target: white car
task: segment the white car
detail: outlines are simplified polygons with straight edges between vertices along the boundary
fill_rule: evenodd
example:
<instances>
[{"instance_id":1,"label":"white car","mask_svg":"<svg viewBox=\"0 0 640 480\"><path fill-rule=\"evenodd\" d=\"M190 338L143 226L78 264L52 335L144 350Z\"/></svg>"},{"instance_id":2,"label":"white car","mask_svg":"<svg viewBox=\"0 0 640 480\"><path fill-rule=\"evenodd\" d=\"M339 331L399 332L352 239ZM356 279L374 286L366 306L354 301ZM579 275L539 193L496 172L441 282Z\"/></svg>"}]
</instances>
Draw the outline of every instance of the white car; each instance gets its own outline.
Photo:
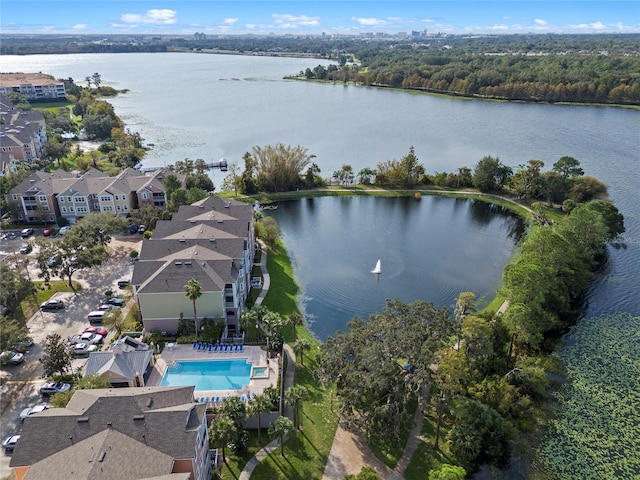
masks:
<instances>
[{"instance_id":1,"label":"white car","mask_svg":"<svg viewBox=\"0 0 640 480\"><path fill-rule=\"evenodd\" d=\"M76 343L72 345L71 344L70 348L73 354L77 356L83 355L87 355L92 352L97 350L97 346L93 344L85 343Z\"/></svg>"},{"instance_id":2,"label":"white car","mask_svg":"<svg viewBox=\"0 0 640 480\"><path fill-rule=\"evenodd\" d=\"M72 227L68 226L64 226L59 229L58 234L61 236L65 235L70 229Z\"/></svg>"},{"instance_id":3,"label":"white car","mask_svg":"<svg viewBox=\"0 0 640 480\"><path fill-rule=\"evenodd\" d=\"M80 335L80 343L98 344L102 343L103 339L102 335L97 334L92 332L85 332Z\"/></svg>"},{"instance_id":4,"label":"white car","mask_svg":"<svg viewBox=\"0 0 640 480\"><path fill-rule=\"evenodd\" d=\"M54 395L57 393L61 393L69 391L71 387L70 383L54 382L47 382L41 387L39 391L43 395L49 396Z\"/></svg>"},{"instance_id":5,"label":"white car","mask_svg":"<svg viewBox=\"0 0 640 480\"><path fill-rule=\"evenodd\" d=\"M2 441L2 446L5 450L5 452L11 452L13 451L16 444L20 438L22 436L19 434L14 434L4 439L3 443Z\"/></svg>"},{"instance_id":6,"label":"white car","mask_svg":"<svg viewBox=\"0 0 640 480\"><path fill-rule=\"evenodd\" d=\"M47 404L39 404L32 407L30 407L26 408L21 411L20 416L21 420L23 420L29 416L34 414L39 413L49 408Z\"/></svg>"},{"instance_id":7,"label":"white car","mask_svg":"<svg viewBox=\"0 0 640 480\"><path fill-rule=\"evenodd\" d=\"M5 365L18 365L24 361L24 355L21 353L13 351L8 351L0 353L0 364Z\"/></svg>"}]
</instances>

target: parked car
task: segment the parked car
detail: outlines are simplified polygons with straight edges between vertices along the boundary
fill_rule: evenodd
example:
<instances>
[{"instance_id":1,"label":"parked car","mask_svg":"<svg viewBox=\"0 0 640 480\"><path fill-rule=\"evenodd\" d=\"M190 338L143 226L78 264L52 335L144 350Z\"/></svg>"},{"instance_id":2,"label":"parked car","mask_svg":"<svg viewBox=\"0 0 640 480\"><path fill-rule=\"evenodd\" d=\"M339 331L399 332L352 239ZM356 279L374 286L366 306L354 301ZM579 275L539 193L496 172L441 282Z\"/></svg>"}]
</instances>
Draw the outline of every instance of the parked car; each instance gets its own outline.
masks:
<instances>
[{"instance_id":1,"label":"parked car","mask_svg":"<svg viewBox=\"0 0 640 480\"><path fill-rule=\"evenodd\" d=\"M32 246L29 244L22 244L19 250L19 253L24 254L26 254L31 253L32 249Z\"/></svg>"},{"instance_id":2,"label":"parked car","mask_svg":"<svg viewBox=\"0 0 640 480\"><path fill-rule=\"evenodd\" d=\"M120 289L123 289L130 285L130 280L123 279L118 281L117 284Z\"/></svg>"},{"instance_id":3,"label":"parked car","mask_svg":"<svg viewBox=\"0 0 640 480\"><path fill-rule=\"evenodd\" d=\"M48 396L68 391L71 387L71 385L67 383L57 382L48 382L43 385L39 390L42 395Z\"/></svg>"},{"instance_id":4,"label":"parked car","mask_svg":"<svg viewBox=\"0 0 640 480\"><path fill-rule=\"evenodd\" d=\"M51 228L47 227L43 229L43 236L47 237L51 235Z\"/></svg>"},{"instance_id":5,"label":"parked car","mask_svg":"<svg viewBox=\"0 0 640 480\"><path fill-rule=\"evenodd\" d=\"M18 433L14 433L14 434L4 439L2 443L2 447L4 448L6 453L12 452L14 449L16 444L20 438L22 436Z\"/></svg>"},{"instance_id":6,"label":"parked car","mask_svg":"<svg viewBox=\"0 0 640 480\"><path fill-rule=\"evenodd\" d=\"M64 309L65 305L63 301L58 299L52 299L42 303L40 307L43 310L53 310Z\"/></svg>"},{"instance_id":7,"label":"parked car","mask_svg":"<svg viewBox=\"0 0 640 480\"><path fill-rule=\"evenodd\" d=\"M105 327L97 326L91 326L86 328L85 328L82 333L94 333L98 335L100 335L104 338L108 335L108 331Z\"/></svg>"},{"instance_id":8,"label":"parked car","mask_svg":"<svg viewBox=\"0 0 640 480\"><path fill-rule=\"evenodd\" d=\"M26 238L34 234L34 229L32 228L26 228L21 231L21 236L24 238Z\"/></svg>"},{"instance_id":9,"label":"parked car","mask_svg":"<svg viewBox=\"0 0 640 480\"><path fill-rule=\"evenodd\" d=\"M48 259L46 263L48 267L53 267L59 264L61 260L60 254L55 254Z\"/></svg>"},{"instance_id":10,"label":"parked car","mask_svg":"<svg viewBox=\"0 0 640 480\"><path fill-rule=\"evenodd\" d=\"M133 234L137 233L138 229L138 226L136 225L130 225L129 228L129 233L131 234Z\"/></svg>"},{"instance_id":11,"label":"parked car","mask_svg":"<svg viewBox=\"0 0 640 480\"><path fill-rule=\"evenodd\" d=\"M70 346L71 352L76 356L88 355L90 353L97 350L97 345L92 344L88 343L84 343L80 342L81 343L76 343Z\"/></svg>"},{"instance_id":12,"label":"parked car","mask_svg":"<svg viewBox=\"0 0 640 480\"><path fill-rule=\"evenodd\" d=\"M108 304L113 305L119 307L123 307L126 302L125 299L118 297L110 297L105 299L100 303L103 304Z\"/></svg>"},{"instance_id":13,"label":"parked car","mask_svg":"<svg viewBox=\"0 0 640 480\"><path fill-rule=\"evenodd\" d=\"M85 332L80 335L80 343L100 344L104 341L102 335L99 335L95 333L89 332Z\"/></svg>"},{"instance_id":14,"label":"parked car","mask_svg":"<svg viewBox=\"0 0 640 480\"><path fill-rule=\"evenodd\" d=\"M26 353L33 344L33 341L29 338L25 338L25 339L18 341L12 345L13 350L20 353Z\"/></svg>"},{"instance_id":15,"label":"parked car","mask_svg":"<svg viewBox=\"0 0 640 480\"><path fill-rule=\"evenodd\" d=\"M100 311L117 310L119 310L121 307L115 305L109 304L101 304L96 308Z\"/></svg>"},{"instance_id":16,"label":"parked car","mask_svg":"<svg viewBox=\"0 0 640 480\"><path fill-rule=\"evenodd\" d=\"M22 421L29 416L34 414L39 413L49 408L47 404L39 404L34 406L23 409L20 414L20 417Z\"/></svg>"},{"instance_id":17,"label":"parked car","mask_svg":"<svg viewBox=\"0 0 640 480\"><path fill-rule=\"evenodd\" d=\"M147 227L144 225L139 225L138 229L138 233L141 234L143 234L146 230Z\"/></svg>"},{"instance_id":18,"label":"parked car","mask_svg":"<svg viewBox=\"0 0 640 480\"><path fill-rule=\"evenodd\" d=\"M18 365L24 361L24 354L14 351L5 351L0 354L0 364L5 365Z\"/></svg>"},{"instance_id":19,"label":"parked car","mask_svg":"<svg viewBox=\"0 0 640 480\"><path fill-rule=\"evenodd\" d=\"M70 230L71 226L64 226L60 228L58 232L58 235L62 236L64 235Z\"/></svg>"}]
</instances>

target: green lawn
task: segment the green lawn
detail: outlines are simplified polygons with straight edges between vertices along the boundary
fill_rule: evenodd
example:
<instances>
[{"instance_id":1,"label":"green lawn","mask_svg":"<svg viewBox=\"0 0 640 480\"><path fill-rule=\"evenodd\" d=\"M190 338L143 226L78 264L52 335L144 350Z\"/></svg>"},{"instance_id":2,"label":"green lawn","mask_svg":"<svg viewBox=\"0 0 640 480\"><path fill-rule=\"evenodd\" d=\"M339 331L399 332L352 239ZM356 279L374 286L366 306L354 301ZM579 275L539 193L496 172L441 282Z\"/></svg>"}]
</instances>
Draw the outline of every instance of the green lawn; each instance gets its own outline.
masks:
<instances>
[{"instance_id":1,"label":"green lawn","mask_svg":"<svg viewBox=\"0 0 640 480\"><path fill-rule=\"evenodd\" d=\"M15 313L15 318L19 321L26 323L26 321L38 311L40 304L50 299L56 292L74 292L74 289L71 288L66 281L60 280L56 281L51 281L48 288L42 281L34 281L33 283L36 289L36 296L31 296L22 301ZM77 282L73 282L74 286L76 292L82 290L82 286Z\"/></svg>"}]
</instances>

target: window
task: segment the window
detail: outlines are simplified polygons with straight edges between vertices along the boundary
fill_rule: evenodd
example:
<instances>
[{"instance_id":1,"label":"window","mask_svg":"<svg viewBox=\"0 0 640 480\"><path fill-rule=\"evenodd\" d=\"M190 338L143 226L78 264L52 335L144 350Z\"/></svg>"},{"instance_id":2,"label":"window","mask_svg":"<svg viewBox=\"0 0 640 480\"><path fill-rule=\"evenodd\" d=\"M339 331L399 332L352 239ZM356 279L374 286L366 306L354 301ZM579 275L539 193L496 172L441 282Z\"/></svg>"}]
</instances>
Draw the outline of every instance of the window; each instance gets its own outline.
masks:
<instances>
[{"instance_id":1,"label":"window","mask_svg":"<svg viewBox=\"0 0 640 480\"><path fill-rule=\"evenodd\" d=\"M40 202L43 203L47 203L47 196L44 195L40 195L39 198Z\"/></svg>"},{"instance_id":2,"label":"window","mask_svg":"<svg viewBox=\"0 0 640 480\"><path fill-rule=\"evenodd\" d=\"M74 207L70 206L72 207L69 207L69 212L74 212Z\"/></svg>"},{"instance_id":3,"label":"window","mask_svg":"<svg viewBox=\"0 0 640 480\"><path fill-rule=\"evenodd\" d=\"M144 191L146 192L142 192L142 198L144 199L148 199L149 197L148 192Z\"/></svg>"},{"instance_id":4,"label":"window","mask_svg":"<svg viewBox=\"0 0 640 480\"><path fill-rule=\"evenodd\" d=\"M18 196L15 194L13 194L12 197L13 200L18 200Z\"/></svg>"},{"instance_id":5,"label":"window","mask_svg":"<svg viewBox=\"0 0 640 480\"><path fill-rule=\"evenodd\" d=\"M49 211L49 206L47 205L42 205L41 207L43 211Z\"/></svg>"},{"instance_id":6,"label":"window","mask_svg":"<svg viewBox=\"0 0 640 480\"><path fill-rule=\"evenodd\" d=\"M75 197L75 202L78 203L82 203L86 202L86 198L82 196L78 197Z\"/></svg>"},{"instance_id":7,"label":"window","mask_svg":"<svg viewBox=\"0 0 640 480\"><path fill-rule=\"evenodd\" d=\"M117 209L118 211L121 210L121 206L119 205L117 205Z\"/></svg>"},{"instance_id":8,"label":"window","mask_svg":"<svg viewBox=\"0 0 640 480\"><path fill-rule=\"evenodd\" d=\"M118 201L119 199L119 195L115 195L115 200Z\"/></svg>"},{"instance_id":9,"label":"window","mask_svg":"<svg viewBox=\"0 0 640 480\"><path fill-rule=\"evenodd\" d=\"M124 194L121 196L122 200L126 200L126 194Z\"/></svg>"},{"instance_id":10,"label":"window","mask_svg":"<svg viewBox=\"0 0 640 480\"><path fill-rule=\"evenodd\" d=\"M62 208L61 206L61 211L62 213L66 213L67 212L67 208L63 206Z\"/></svg>"},{"instance_id":11,"label":"window","mask_svg":"<svg viewBox=\"0 0 640 480\"><path fill-rule=\"evenodd\" d=\"M128 206L126 205L124 205L123 208L124 211L127 211L128 210Z\"/></svg>"}]
</instances>

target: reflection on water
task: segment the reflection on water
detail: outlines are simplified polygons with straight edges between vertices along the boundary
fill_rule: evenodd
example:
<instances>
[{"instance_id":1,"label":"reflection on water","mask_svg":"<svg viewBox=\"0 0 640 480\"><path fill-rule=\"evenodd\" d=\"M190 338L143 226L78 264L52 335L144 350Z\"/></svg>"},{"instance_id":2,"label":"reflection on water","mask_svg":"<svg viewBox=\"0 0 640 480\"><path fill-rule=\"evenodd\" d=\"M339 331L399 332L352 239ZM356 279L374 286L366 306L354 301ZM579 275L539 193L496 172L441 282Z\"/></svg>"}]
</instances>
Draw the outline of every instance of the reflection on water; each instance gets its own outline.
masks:
<instances>
[{"instance_id":1,"label":"reflection on water","mask_svg":"<svg viewBox=\"0 0 640 480\"><path fill-rule=\"evenodd\" d=\"M348 321L356 315L366 319L370 314L381 310L386 299L397 298L408 303L419 299L443 306L451 306L461 291L472 291L482 300L491 297L499 285L500 275L525 227L522 221L504 208L478 201L429 196L418 201L410 197L397 198L375 197L324 197L281 202L277 210L266 212L278 221L285 244L291 256L297 281L301 287L305 317L312 331L319 339L324 340L337 330L344 330ZM382 275L370 273L379 258L382 264Z\"/></svg>"}]
</instances>

